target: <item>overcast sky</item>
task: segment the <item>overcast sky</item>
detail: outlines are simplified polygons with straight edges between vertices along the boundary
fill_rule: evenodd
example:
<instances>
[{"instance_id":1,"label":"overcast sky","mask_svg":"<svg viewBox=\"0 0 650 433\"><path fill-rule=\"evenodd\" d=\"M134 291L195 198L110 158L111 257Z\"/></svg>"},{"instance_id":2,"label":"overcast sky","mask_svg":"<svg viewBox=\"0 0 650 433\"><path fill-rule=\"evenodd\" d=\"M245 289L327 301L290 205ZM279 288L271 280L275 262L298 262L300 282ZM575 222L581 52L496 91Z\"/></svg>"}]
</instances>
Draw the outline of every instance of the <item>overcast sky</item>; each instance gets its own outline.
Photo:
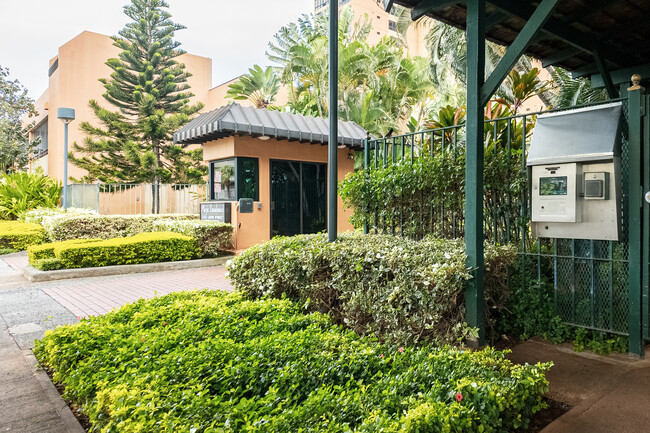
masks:
<instances>
[{"instance_id":1,"label":"overcast sky","mask_svg":"<svg viewBox=\"0 0 650 433\"><path fill-rule=\"evenodd\" d=\"M174 21L188 28L176 33L175 39L182 43L182 48L189 53L212 58L213 62L213 87L246 72L254 64L268 65L265 53L268 44L280 27L296 20L304 13L313 12L314 0L168 0ZM36 99L48 86L47 70L49 60L57 55L58 47L85 30L113 36L130 20L123 13L122 8L130 0L0 0L0 66L9 67L12 79L17 79L28 88L32 98Z\"/></svg>"}]
</instances>

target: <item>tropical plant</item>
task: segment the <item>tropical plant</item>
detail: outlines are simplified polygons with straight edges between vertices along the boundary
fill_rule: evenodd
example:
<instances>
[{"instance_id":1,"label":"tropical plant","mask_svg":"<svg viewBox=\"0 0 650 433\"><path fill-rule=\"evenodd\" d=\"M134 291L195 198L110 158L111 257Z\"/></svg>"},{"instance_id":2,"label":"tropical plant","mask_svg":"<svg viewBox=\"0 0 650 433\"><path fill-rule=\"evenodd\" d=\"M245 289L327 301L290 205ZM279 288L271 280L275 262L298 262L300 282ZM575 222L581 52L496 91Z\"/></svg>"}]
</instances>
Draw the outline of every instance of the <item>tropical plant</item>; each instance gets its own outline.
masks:
<instances>
[{"instance_id":1,"label":"tropical plant","mask_svg":"<svg viewBox=\"0 0 650 433\"><path fill-rule=\"evenodd\" d=\"M21 172L16 172L9 174L0 174L0 219L16 219L24 213L33 209L41 207L52 208L58 206L61 195L61 188L60 183L43 174L42 171L39 170L33 173Z\"/></svg>"},{"instance_id":2,"label":"tropical plant","mask_svg":"<svg viewBox=\"0 0 650 433\"><path fill-rule=\"evenodd\" d=\"M172 144L170 135L202 108L202 104L190 105L189 101L193 94L189 92L187 80L190 75L176 58L185 52L179 49L180 43L173 39L174 33L184 27L171 21L171 15L167 12L168 4L163 0L132 0L131 4L124 7L124 12L132 21L125 26L114 39L114 45L121 50L116 58L109 59L106 63L113 71L109 79L100 79L106 91L103 98L118 111L103 108L97 101L91 100L89 104L102 126L97 127L88 122L83 122L80 127L87 137L82 144L74 143L74 151L70 157L71 162L89 172L83 179L107 182L132 182L153 183L152 189L155 195L159 190L156 186L162 182L195 183L202 181L207 169L202 165L202 150L188 151Z\"/></svg>"},{"instance_id":3,"label":"tropical plant","mask_svg":"<svg viewBox=\"0 0 650 433\"><path fill-rule=\"evenodd\" d=\"M259 65L255 65L249 69L249 73L243 75L235 82L229 85L226 97L238 100L249 100L257 108L266 108L270 106L274 100L280 88L280 81L273 68L267 67L264 71Z\"/></svg>"},{"instance_id":4,"label":"tropical plant","mask_svg":"<svg viewBox=\"0 0 650 433\"><path fill-rule=\"evenodd\" d=\"M573 79L570 73L562 68L555 67L550 69L550 72L554 82L554 91L551 99L553 108L563 108L608 100L609 98L605 89L595 89L591 88L591 81L584 77Z\"/></svg>"},{"instance_id":5,"label":"tropical plant","mask_svg":"<svg viewBox=\"0 0 650 433\"><path fill-rule=\"evenodd\" d=\"M0 173L5 173L12 169L23 167L28 161L31 150L40 143L40 139L29 142L28 133L33 124L23 123L20 118L36 116L33 100L29 98L27 89L17 80L9 80L9 69L0 66Z\"/></svg>"}]
</instances>

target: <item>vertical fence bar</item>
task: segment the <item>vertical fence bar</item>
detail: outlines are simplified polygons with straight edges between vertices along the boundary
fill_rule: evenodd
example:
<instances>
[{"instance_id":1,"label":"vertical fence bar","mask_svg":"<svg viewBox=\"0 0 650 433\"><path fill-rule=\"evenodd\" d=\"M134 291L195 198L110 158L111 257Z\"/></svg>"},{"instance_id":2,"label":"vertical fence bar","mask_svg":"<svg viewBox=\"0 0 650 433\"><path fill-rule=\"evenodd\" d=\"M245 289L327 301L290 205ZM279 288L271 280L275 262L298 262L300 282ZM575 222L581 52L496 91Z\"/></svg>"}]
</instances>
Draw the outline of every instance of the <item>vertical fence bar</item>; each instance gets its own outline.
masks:
<instances>
[{"instance_id":1,"label":"vertical fence bar","mask_svg":"<svg viewBox=\"0 0 650 433\"><path fill-rule=\"evenodd\" d=\"M368 172L370 161L370 156L369 141L367 137L364 141L364 171L366 173L366 177L368 177ZM369 208L366 208L364 218L364 225L363 229L365 235L369 233Z\"/></svg>"}]
</instances>

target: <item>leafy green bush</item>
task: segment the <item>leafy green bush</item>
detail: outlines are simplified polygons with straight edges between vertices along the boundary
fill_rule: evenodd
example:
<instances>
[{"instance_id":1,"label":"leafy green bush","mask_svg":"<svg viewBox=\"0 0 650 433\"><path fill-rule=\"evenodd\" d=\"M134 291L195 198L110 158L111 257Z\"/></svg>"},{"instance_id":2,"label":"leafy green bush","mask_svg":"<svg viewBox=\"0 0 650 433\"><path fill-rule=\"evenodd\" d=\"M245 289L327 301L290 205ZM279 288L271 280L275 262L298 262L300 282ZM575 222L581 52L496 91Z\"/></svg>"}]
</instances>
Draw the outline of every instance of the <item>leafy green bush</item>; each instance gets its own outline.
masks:
<instances>
[{"instance_id":1,"label":"leafy green bush","mask_svg":"<svg viewBox=\"0 0 650 433\"><path fill-rule=\"evenodd\" d=\"M79 239L77 240L71 240L53 243L49 243L38 245L34 245L27 248L29 264L35 267L34 263L39 260L46 259L55 258L56 256L55 250L65 248L69 246L98 242L102 239Z\"/></svg>"},{"instance_id":2,"label":"leafy green bush","mask_svg":"<svg viewBox=\"0 0 650 433\"><path fill-rule=\"evenodd\" d=\"M124 306L120 310L49 331L34 350L41 363L53 371L53 380L65 386L64 396L89 416L93 431L129 433L134 432L395 432L506 432L526 427L531 415L545 406L540 397L549 387L544 375L550 364L514 365L501 352L491 349L475 352L446 348L399 348L379 344L375 340L332 325L328 317L317 313L304 316L301 306L288 300L246 301L238 293L204 292L181 292Z\"/></svg>"},{"instance_id":3,"label":"leafy green bush","mask_svg":"<svg viewBox=\"0 0 650 433\"><path fill-rule=\"evenodd\" d=\"M175 233L163 232L143 233L128 238L117 238L82 244L75 243L67 246L54 248L55 257L60 260L64 268L78 268L130 264L153 263L169 261L189 260L198 257L198 249L196 240L191 237Z\"/></svg>"},{"instance_id":4,"label":"leafy green bush","mask_svg":"<svg viewBox=\"0 0 650 433\"><path fill-rule=\"evenodd\" d=\"M31 266L39 270L44 271L58 270L63 268L63 265L60 259L54 257L50 258L46 258L35 260L34 262L30 262Z\"/></svg>"},{"instance_id":5,"label":"leafy green bush","mask_svg":"<svg viewBox=\"0 0 650 433\"><path fill-rule=\"evenodd\" d=\"M27 249L27 246L41 244L46 240L45 232L41 226L37 224L25 223L17 221L0 221L0 248L7 248L20 251Z\"/></svg>"},{"instance_id":6,"label":"leafy green bush","mask_svg":"<svg viewBox=\"0 0 650 433\"><path fill-rule=\"evenodd\" d=\"M12 254L13 253L17 252L19 251L11 248L0 248L0 255Z\"/></svg>"},{"instance_id":7,"label":"leafy green bush","mask_svg":"<svg viewBox=\"0 0 650 433\"><path fill-rule=\"evenodd\" d=\"M33 173L21 172L16 172L9 174L0 174L0 219L6 219L15 220L25 212L38 207L57 207L61 196L61 187L59 183L40 172Z\"/></svg>"},{"instance_id":8,"label":"leafy green bush","mask_svg":"<svg viewBox=\"0 0 650 433\"><path fill-rule=\"evenodd\" d=\"M339 192L346 206L354 209L350 222L358 229L368 222L372 228L382 233L399 231L404 235L420 238L428 234L443 238L462 237L465 194L465 147L459 144L456 149L438 150L433 155L425 149L421 155L396 161L389 160L385 165L356 171L347 175L345 179L339 182ZM484 229L486 238L506 239L505 233L523 224L517 200L526 189L526 171L521 169L521 149L507 150L504 145L506 136L488 138L485 154L485 171L484 175L485 199L484 215L486 223ZM512 132L513 143L517 143L513 138L522 132L518 126L518 133Z\"/></svg>"},{"instance_id":9,"label":"leafy green bush","mask_svg":"<svg viewBox=\"0 0 650 433\"><path fill-rule=\"evenodd\" d=\"M50 217L57 215L98 215L97 211L91 209L73 208L64 209L59 207L55 208L42 208L40 207L35 209L28 211L21 215L19 219L24 222L42 224L44 219Z\"/></svg>"},{"instance_id":10,"label":"leafy green bush","mask_svg":"<svg viewBox=\"0 0 650 433\"><path fill-rule=\"evenodd\" d=\"M110 239L135 235L141 233L154 231L153 222L163 219L181 220L195 219L199 217L193 214L155 215L137 215L131 216L109 215L77 214L64 214L51 215L42 219L42 224L45 229L50 240L54 242L74 239L93 238Z\"/></svg>"},{"instance_id":11,"label":"leafy green bush","mask_svg":"<svg viewBox=\"0 0 650 433\"><path fill-rule=\"evenodd\" d=\"M331 312L336 321L362 334L373 333L388 341L401 344L411 344L423 341L454 343L466 336L468 331L464 326L464 283L470 278L462 241L433 239L414 241L394 236L345 234L336 243L328 243L325 235L310 235L276 238L264 244L253 246L228 263L228 272L235 288L254 298L286 296L307 304L312 311ZM515 258L515 247L496 247L486 244L486 291L490 300L504 297L495 292L508 290L504 283L508 268ZM488 305L488 314L497 306Z\"/></svg>"},{"instance_id":12,"label":"leafy green bush","mask_svg":"<svg viewBox=\"0 0 650 433\"><path fill-rule=\"evenodd\" d=\"M163 231L181 233L196 238L201 252L201 257L216 257L220 251L233 248L232 238L233 226L230 224L213 221L189 220L158 220L153 223L153 227L154 231Z\"/></svg>"}]
</instances>

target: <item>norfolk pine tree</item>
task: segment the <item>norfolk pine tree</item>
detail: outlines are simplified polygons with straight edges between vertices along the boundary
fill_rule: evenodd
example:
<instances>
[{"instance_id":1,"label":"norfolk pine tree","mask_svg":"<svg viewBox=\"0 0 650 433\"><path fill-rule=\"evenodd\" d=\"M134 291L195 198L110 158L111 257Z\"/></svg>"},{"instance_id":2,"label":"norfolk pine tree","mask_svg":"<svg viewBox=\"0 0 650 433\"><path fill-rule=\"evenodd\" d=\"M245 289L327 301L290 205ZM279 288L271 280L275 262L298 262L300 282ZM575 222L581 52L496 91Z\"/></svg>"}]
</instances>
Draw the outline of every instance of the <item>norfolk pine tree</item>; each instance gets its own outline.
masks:
<instances>
[{"instance_id":1,"label":"norfolk pine tree","mask_svg":"<svg viewBox=\"0 0 650 433\"><path fill-rule=\"evenodd\" d=\"M173 132L189 121L190 117L202 108L203 104L190 105L191 94L186 80L192 75L175 59L185 52L178 48L181 44L173 39L175 31L186 28L171 21L171 14L165 9L170 6L163 0L132 0L131 4L124 7L125 14L132 19L113 39L114 45L122 50L117 57L109 59L106 63L113 71L108 79L100 79L106 89L103 98L118 110L105 109L95 99L88 102L102 126L97 127L83 121L80 126L86 137L82 144L74 143L70 161L89 172L84 181L99 180L103 182L150 183L154 184L153 190L156 198L158 193L157 185L163 182L188 183L201 183L207 171L202 164L202 149L189 151L173 144L171 140ZM159 211L154 204L154 213Z\"/></svg>"}]
</instances>

